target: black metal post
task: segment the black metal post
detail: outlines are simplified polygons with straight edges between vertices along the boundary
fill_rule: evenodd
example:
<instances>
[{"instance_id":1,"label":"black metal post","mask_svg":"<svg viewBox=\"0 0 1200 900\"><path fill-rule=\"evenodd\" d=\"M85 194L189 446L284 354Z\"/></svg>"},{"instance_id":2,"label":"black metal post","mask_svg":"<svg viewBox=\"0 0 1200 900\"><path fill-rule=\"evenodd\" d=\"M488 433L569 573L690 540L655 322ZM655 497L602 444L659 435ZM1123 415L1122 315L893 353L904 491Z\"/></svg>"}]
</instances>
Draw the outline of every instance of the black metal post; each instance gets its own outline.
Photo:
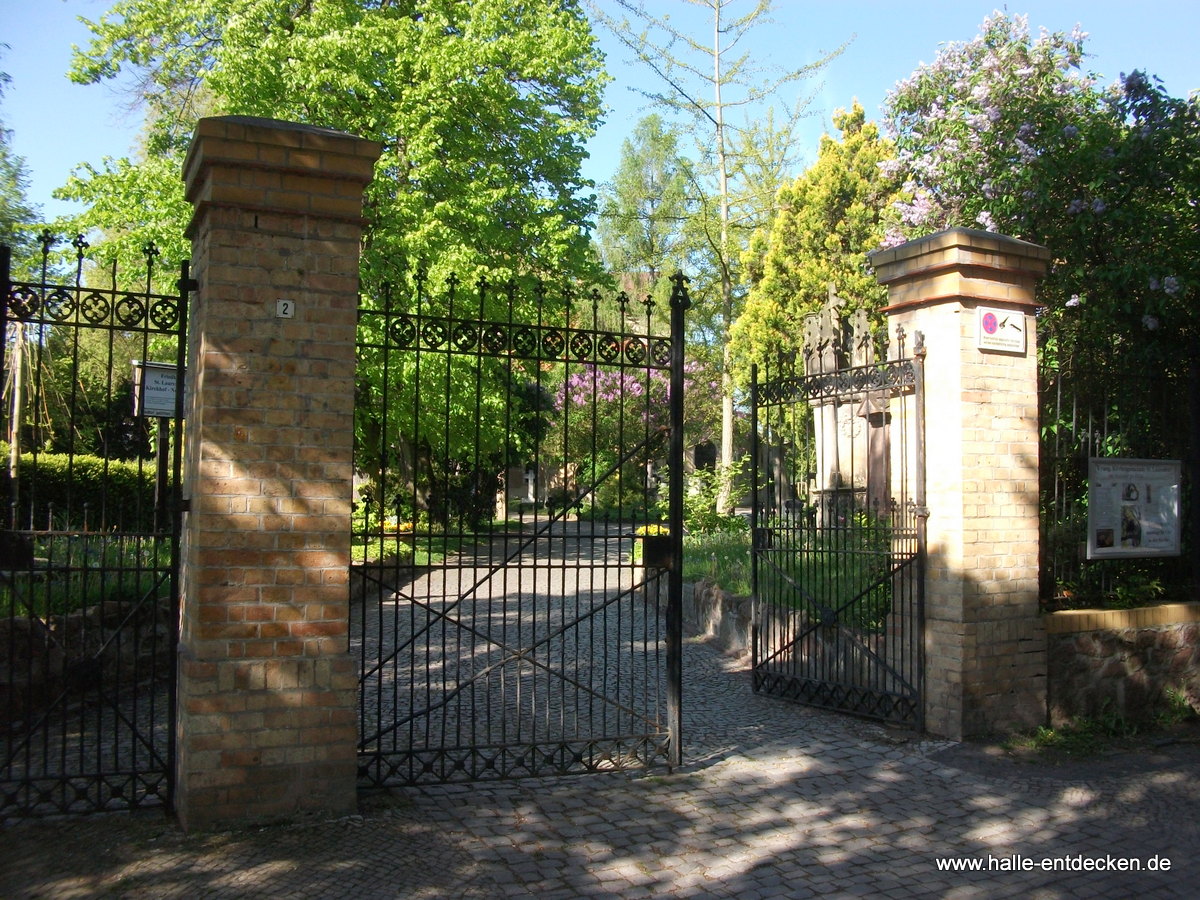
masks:
<instances>
[{"instance_id":1,"label":"black metal post","mask_svg":"<svg viewBox=\"0 0 1200 900\"><path fill-rule=\"evenodd\" d=\"M182 524L183 514L187 508L183 495L182 473L183 441L185 402L187 396L186 365L188 357L188 305L191 293L199 289L199 283L191 276L189 260L181 262L180 277L177 287L179 309L176 361L177 370L174 425L171 437L171 479L170 491L172 514L170 518L171 559L170 587L172 602L171 623L169 623L169 642L170 650L167 680L169 717L166 779L167 793L165 803L168 809L174 809L176 778L175 762L176 754L177 712L177 667L175 663L178 653L181 584L180 578ZM160 422L160 433L164 423Z\"/></svg>"},{"instance_id":2,"label":"black metal post","mask_svg":"<svg viewBox=\"0 0 1200 900\"><path fill-rule=\"evenodd\" d=\"M759 600L759 556L760 498L759 494L760 472L760 440L758 426L758 366L754 362L751 367L750 412L751 458L751 534L751 550L750 554L751 568L751 632L750 636L752 664L751 671L753 675L758 669L760 605Z\"/></svg>"},{"instance_id":3,"label":"black metal post","mask_svg":"<svg viewBox=\"0 0 1200 900\"><path fill-rule=\"evenodd\" d=\"M685 312L690 306L686 277L680 272L672 276L671 311L671 329L669 491L668 527L672 546L671 568L668 577L668 600L666 612L667 650L667 683L666 687L668 726L670 742L668 764L674 768L682 764L682 606L683 584L682 562L683 556L684 430L684 364Z\"/></svg>"},{"instance_id":4,"label":"black metal post","mask_svg":"<svg viewBox=\"0 0 1200 900\"><path fill-rule=\"evenodd\" d=\"M169 441L170 419L166 417L157 416L156 441L155 506L153 524L154 533L159 534L166 530L171 513L172 499L169 486L170 448Z\"/></svg>"}]
</instances>

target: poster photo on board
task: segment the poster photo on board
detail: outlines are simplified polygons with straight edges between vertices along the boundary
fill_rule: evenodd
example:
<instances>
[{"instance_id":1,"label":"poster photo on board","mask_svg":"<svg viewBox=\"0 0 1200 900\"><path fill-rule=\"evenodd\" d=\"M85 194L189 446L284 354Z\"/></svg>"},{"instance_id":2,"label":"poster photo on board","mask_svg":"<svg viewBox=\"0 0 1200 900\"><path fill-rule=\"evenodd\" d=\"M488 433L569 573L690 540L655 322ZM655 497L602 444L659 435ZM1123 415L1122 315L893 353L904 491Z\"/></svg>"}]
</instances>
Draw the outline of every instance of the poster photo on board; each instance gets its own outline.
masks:
<instances>
[{"instance_id":1,"label":"poster photo on board","mask_svg":"<svg viewBox=\"0 0 1200 900\"><path fill-rule=\"evenodd\" d=\"M1180 487L1181 465L1178 460L1153 460L1091 457L1089 461L1088 530L1087 558L1091 559L1175 556L1180 555Z\"/></svg>"}]
</instances>

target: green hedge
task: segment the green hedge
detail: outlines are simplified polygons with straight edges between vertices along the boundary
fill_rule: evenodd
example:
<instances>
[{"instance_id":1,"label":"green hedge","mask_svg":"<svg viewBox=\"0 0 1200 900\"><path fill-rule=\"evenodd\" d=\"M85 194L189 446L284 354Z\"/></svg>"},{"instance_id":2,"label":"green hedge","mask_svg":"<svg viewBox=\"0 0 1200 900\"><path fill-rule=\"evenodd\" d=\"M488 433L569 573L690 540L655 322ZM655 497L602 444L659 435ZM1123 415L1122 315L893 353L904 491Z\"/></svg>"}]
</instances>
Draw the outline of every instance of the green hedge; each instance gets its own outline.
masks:
<instances>
[{"instance_id":1,"label":"green hedge","mask_svg":"<svg viewBox=\"0 0 1200 900\"><path fill-rule=\"evenodd\" d=\"M26 453L21 456L18 472L18 511L15 526L22 529L30 527L32 503L32 524L35 529L45 529L51 522L54 529L71 530L83 529L133 532L153 529L156 472L155 461L106 460L97 456L42 453L35 455ZM12 491L8 484L9 473L6 464L3 471L6 496L11 504ZM3 454L7 462L7 448Z\"/></svg>"}]
</instances>

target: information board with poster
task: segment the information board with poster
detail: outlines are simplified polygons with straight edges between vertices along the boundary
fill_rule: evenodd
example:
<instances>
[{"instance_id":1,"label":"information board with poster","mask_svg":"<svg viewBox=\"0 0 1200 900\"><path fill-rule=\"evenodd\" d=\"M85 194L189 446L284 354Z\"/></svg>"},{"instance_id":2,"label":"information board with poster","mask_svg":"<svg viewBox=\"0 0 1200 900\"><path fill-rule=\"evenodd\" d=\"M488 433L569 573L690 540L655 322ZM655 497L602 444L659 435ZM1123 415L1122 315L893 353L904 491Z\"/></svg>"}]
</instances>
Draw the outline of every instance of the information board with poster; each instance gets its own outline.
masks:
<instances>
[{"instance_id":1,"label":"information board with poster","mask_svg":"<svg viewBox=\"0 0 1200 900\"><path fill-rule=\"evenodd\" d=\"M1181 465L1179 461L1106 458L1090 458L1089 464L1088 542L1087 553L1088 559L1176 556L1180 554L1180 489Z\"/></svg>"}]
</instances>

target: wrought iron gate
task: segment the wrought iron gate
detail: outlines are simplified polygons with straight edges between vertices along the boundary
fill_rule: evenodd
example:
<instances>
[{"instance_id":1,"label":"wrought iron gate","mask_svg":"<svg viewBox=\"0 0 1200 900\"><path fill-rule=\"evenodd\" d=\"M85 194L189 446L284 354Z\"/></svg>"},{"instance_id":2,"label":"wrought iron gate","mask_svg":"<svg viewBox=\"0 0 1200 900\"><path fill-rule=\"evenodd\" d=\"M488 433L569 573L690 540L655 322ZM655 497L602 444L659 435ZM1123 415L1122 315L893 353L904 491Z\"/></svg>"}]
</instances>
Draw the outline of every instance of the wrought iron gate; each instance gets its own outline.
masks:
<instances>
[{"instance_id":1,"label":"wrought iron gate","mask_svg":"<svg viewBox=\"0 0 1200 900\"><path fill-rule=\"evenodd\" d=\"M923 578L925 535L922 381L924 352L918 332L914 356L904 359L904 334L898 334L896 359L877 361L865 313L843 322L835 298L819 313L807 318L802 372L778 372L760 381L755 369L752 388L753 484L752 574L755 603L752 644L754 690L767 694L922 729L923 725Z\"/></svg>"},{"instance_id":2,"label":"wrought iron gate","mask_svg":"<svg viewBox=\"0 0 1200 900\"><path fill-rule=\"evenodd\" d=\"M143 287L126 290L117 277L86 263L82 238L75 240L74 279L68 284L51 283L53 237L43 234L40 271L20 279L11 276L9 249L0 247L0 354L4 374L3 437L5 448L0 556L0 816L132 808L170 803L178 570L180 439L188 266L184 262L177 294L153 293L156 250L148 246Z\"/></svg>"},{"instance_id":3,"label":"wrought iron gate","mask_svg":"<svg viewBox=\"0 0 1200 900\"><path fill-rule=\"evenodd\" d=\"M367 785L468 781L672 765L680 762L683 315L689 300L682 275L673 282L669 336L655 336L653 303L588 295L551 295L543 284L524 291L515 283L462 286L453 276L436 292L418 274L402 291L390 290L360 310L356 461L358 504L355 515L351 646L360 659L360 782Z\"/></svg>"}]
</instances>

